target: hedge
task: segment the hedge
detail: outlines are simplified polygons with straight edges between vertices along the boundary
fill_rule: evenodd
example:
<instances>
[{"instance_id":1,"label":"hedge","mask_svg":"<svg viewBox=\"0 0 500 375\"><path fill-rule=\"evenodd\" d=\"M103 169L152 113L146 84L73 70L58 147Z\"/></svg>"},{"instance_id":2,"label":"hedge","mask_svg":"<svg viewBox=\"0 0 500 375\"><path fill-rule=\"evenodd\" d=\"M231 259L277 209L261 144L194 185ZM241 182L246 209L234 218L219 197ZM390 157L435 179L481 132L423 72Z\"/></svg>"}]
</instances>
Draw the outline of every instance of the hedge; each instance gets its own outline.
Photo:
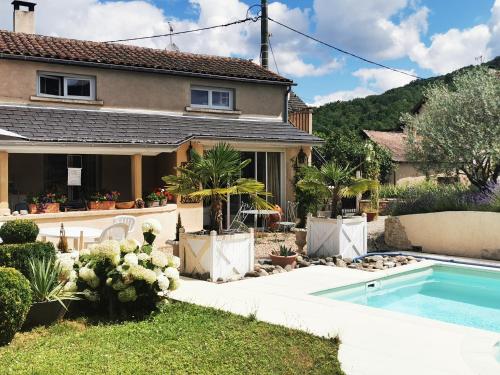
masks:
<instances>
[{"instance_id":1,"label":"hedge","mask_svg":"<svg viewBox=\"0 0 500 375\"><path fill-rule=\"evenodd\" d=\"M12 268L0 268L0 346L8 344L12 339L17 331L22 327L32 302L30 282L20 272Z\"/></svg>"},{"instance_id":2,"label":"hedge","mask_svg":"<svg viewBox=\"0 0 500 375\"><path fill-rule=\"evenodd\" d=\"M18 244L12 244L0 245L0 267L11 267L18 270L27 277L29 277L29 259L34 257L38 258L45 257L55 257L56 251L54 245L50 242L30 242L32 243Z\"/></svg>"},{"instance_id":3,"label":"hedge","mask_svg":"<svg viewBox=\"0 0 500 375\"><path fill-rule=\"evenodd\" d=\"M39 234L39 229L37 225L33 220L25 219L15 219L17 220L6 221L0 228L0 236L4 244L18 244L34 242Z\"/></svg>"}]
</instances>

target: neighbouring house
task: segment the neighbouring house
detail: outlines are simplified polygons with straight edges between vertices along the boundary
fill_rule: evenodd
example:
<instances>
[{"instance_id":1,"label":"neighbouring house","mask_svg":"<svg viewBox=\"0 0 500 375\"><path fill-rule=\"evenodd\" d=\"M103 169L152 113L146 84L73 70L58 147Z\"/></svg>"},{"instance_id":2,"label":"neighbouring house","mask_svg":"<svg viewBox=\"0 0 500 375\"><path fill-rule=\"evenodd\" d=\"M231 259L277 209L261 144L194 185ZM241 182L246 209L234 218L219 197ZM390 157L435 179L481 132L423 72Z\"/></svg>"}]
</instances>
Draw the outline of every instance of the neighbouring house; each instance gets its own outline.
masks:
<instances>
[{"instance_id":1,"label":"neighbouring house","mask_svg":"<svg viewBox=\"0 0 500 375\"><path fill-rule=\"evenodd\" d=\"M115 190L121 192L120 201L131 201L144 197L162 184L161 176L176 173L174 168L188 161L191 150L200 152L222 141L229 143L241 152L241 157L253 160L244 171L244 177L255 178L264 183L271 194L269 200L284 207L287 201L294 199L291 183L297 155L310 155L311 146L321 143L321 139L311 134L311 113L307 106L295 111L296 96L292 93L288 101L293 82L248 60L174 52L113 43L102 43L36 35L34 27L35 3L14 0L14 32L0 31L0 210L6 215L24 204L29 197L44 192L65 193L71 202L78 202L93 192ZM124 210L118 213L160 217L167 227L167 238L173 238L177 213L181 213L183 223L187 230L197 230L203 227L203 203L191 202L179 198L165 207ZM64 221L84 225L108 225L117 212L73 211L32 216L42 225L53 225ZM227 224L240 208L240 197L230 199L225 210ZM68 187L68 167L77 169L72 182ZM4 216L1 220L9 220L12 216Z\"/></svg>"},{"instance_id":2,"label":"neighbouring house","mask_svg":"<svg viewBox=\"0 0 500 375\"><path fill-rule=\"evenodd\" d=\"M288 102L288 118L290 123L299 129L304 131L312 135L313 119L312 121L313 108L306 105L303 101L294 91L290 91Z\"/></svg>"},{"instance_id":3,"label":"neighbouring house","mask_svg":"<svg viewBox=\"0 0 500 375\"><path fill-rule=\"evenodd\" d=\"M366 137L378 145L387 149L390 153L395 166L394 171L386 183L399 184L406 184L418 182L426 179L426 174L418 169L416 165L408 160L406 153L406 137L403 131L386 131L364 130L363 131Z\"/></svg>"}]
</instances>

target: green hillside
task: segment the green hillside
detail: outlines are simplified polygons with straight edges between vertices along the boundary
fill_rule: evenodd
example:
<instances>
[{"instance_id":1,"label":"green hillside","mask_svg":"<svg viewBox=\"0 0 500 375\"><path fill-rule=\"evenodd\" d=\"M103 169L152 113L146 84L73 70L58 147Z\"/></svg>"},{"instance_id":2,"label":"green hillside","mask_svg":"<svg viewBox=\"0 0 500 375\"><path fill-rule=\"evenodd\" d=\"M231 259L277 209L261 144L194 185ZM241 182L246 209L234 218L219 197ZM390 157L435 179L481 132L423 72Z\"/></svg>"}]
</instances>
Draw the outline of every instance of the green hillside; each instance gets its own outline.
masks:
<instances>
[{"instance_id":1,"label":"green hillside","mask_svg":"<svg viewBox=\"0 0 500 375\"><path fill-rule=\"evenodd\" d=\"M345 127L354 129L391 130L399 128L399 120L401 113L410 112L420 104L423 98L422 93L424 88L429 84L433 82L440 81L450 82L454 74L464 69L469 69L472 67L466 67L448 74L421 80L414 81L404 86L386 91L385 93L378 95L374 95L349 101L329 103L314 110L313 117L313 126L315 132L328 134L330 129L334 128ZM486 65L500 70L500 56L485 64Z\"/></svg>"}]
</instances>

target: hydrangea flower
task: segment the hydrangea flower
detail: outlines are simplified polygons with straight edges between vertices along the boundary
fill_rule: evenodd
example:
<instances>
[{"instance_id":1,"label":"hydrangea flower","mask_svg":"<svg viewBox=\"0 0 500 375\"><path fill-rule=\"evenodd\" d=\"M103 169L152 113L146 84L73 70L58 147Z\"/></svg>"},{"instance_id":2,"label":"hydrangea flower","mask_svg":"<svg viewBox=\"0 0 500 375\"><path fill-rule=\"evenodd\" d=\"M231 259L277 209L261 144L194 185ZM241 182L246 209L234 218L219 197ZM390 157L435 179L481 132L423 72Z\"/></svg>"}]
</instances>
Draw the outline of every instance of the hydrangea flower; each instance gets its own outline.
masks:
<instances>
[{"instance_id":1,"label":"hydrangea flower","mask_svg":"<svg viewBox=\"0 0 500 375\"><path fill-rule=\"evenodd\" d=\"M157 279L159 288L163 291L167 291L169 287L170 283L169 279L165 276L163 275L159 275Z\"/></svg>"},{"instance_id":2,"label":"hydrangea flower","mask_svg":"<svg viewBox=\"0 0 500 375\"><path fill-rule=\"evenodd\" d=\"M120 242L120 249L122 253L129 253L134 252L139 248L140 244L137 240L133 239L125 239Z\"/></svg>"},{"instance_id":3,"label":"hydrangea flower","mask_svg":"<svg viewBox=\"0 0 500 375\"><path fill-rule=\"evenodd\" d=\"M122 302L132 302L136 300L137 299L137 295L136 290L133 286L130 286L123 290L119 291L117 296L119 301Z\"/></svg>"},{"instance_id":4,"label":"hydrangea flower","mask_svg":"<svg viewBox=\"0 0 500 375\"><path fill-rule=\"evenodd\" d=\"M157 250L153 250L151 253L151 261L153 265L159 267L163 268L167 266L169 262L169 260L167 256L163 251Z\"/></svg>"},{"instance_id":5,"label":"hydrangea flower","mask_svg":"<svg viewBox=\"0 0 500 375\"><path fill-rule=\"evenodd\" d=\"M142 253L137 254L138 260L143 261L148 261L150 259L150 255L149 255L146 253L140 252Z\"/></svg>"},{"instance_id":6,"label":"hydrangea flower","mask_svg":"<svg viewBox=\"0 0 500 375\"><path fill-rule=\"evenodd\" d=\"M117 265L120 261L120 242L113 240L107 240L101 243L93 245L90 249L90 255L95 258L104 260L108 259L112 264Z\"/></svg>"},{"instance_id":7,"label":"hydrangea flower","mask_svg":"<svg viewBox=\"0 0 500 375\"><path fill-rule=\"evenodd\" d=\"M147 282L148 284L152 284L156 281L157 277L155 272L154 271L141 266L131 266L128 271L129 275L135 280L143 280Z\"/></svg>"},{"instance_id":8,"label":"hydrangea flower","mask_svg":"<svg viewBox=\"0 0 500 375\"><path fill-rule=\"evenodd\" d=\"M168 265L169 267L178 268L180 267L180 258L176 256L170 254L166 257L168 257Z\"/></svg>"},{"instance_id":9,"label":"hydrangea flower","mask_svg":"<svg viewBox=\"0 0 500 375\"><path fill-rule=\"evenodd\" d=\"M66 292L70 292L72 293L77 292L78 288L76 282L70 281L64 285L63 290Z\"/></svg>"},{"instance_id":10,"label":"hydrangea flower","mask_svg":"<svg viewBox=\"0 0 500 375\"><path fill-rule=\"evenodd\" d=\"M119 291L124 289L127 288L127 285L123 283L124 282L120 279L119 279L112 284L112 288L115 290Z\"/></svg>"},{"instance_id":11,"label":"hydrangea flower","mask_svg":"<svg viewBox=\"0 0 500 375\"><path fill-rule=\"evenodd\" d=\"M173 280L178 280L179 278L179 271L175 268L171 267L167 267L164 272L165 276Z\"/></svg>"},{"instance_id":12,"label":"hydrangea flower","mask_svg":"<svg viewBox=\"0 0 500 375\"><path fill-rule=\"evenodd\" d=\"M134 253L127 253L124 257L124 262L128 264L129 265L138 265L138 258L136 254Z\"/></svg>"},{"instance_id":13,"label":"hydrangea flower","mask_svg":"<svg viewBox=\"0 0 500 375\"><path fill-rule=\"evenodd\" d=\"M142 229L143 233L149 232L155 235L157 235L161 233L162 227L159 221L155 219L148 219L144 221L142 225Z\"/></svg>"},{"instance_id":14,"label":"hydrangea flower","mask_svg":"<svg viewBox=\"0 0 500 375\"><path fill-rule=\"evenodd\" d=\"M173 291L179 288L181 283L180 279L171 279L170 282L169 290Z\"/></svg>"}]
</instances>

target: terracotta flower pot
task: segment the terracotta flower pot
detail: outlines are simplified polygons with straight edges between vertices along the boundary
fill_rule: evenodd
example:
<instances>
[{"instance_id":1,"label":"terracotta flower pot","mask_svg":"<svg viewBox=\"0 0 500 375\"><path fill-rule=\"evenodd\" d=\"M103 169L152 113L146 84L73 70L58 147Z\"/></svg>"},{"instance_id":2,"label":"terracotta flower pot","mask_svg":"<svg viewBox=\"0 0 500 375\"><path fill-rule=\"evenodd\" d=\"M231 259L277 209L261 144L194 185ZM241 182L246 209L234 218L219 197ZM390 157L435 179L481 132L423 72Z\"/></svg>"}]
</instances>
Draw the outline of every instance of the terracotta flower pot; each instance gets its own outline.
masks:
<instances>
[{"instance_id":1,"label":"terracotta flower pot","mask_svg":"<svg viewBox=\"0 0 500 375\"><path fill-rule=\"evenodd\" d=\"M291 265L294 269L296 265L297 254L293 252L293 255L287 256L283 256L271 254L270 255L273 265L278 265L284 268L288 265Z\"/></svg>"},{"instance_id":2,"label":"terracotta flower pot","mask_svg":"<svg viewBox=\"0 0 500 375\"><path fill-rule=\"evenodd\" d=\"M66 308L62 306L60 302L56 301L52 301L38 302L32 304L28 313L25 321L22 328L24 330L30 329L34 327L42 325L47 326L52 324L63 318L66 313L71 300L64 300L63 303L65 304Z\"/></svg>"},{"instance_id":3,"label":"terracotta flower pot","mask_svg":"<svg viewBox=\"0 0 500 375\"><path fill-rule=\"evenodd\" d=\"M305 229L301 229L297 228L293 231L295 232L295 236L296 238L295 243L297 246L300 253L304 252L304 247L306 244L307 234L307 230Z\"/></svg>"},{"instance_id":4,"label":"terracotta flower pot","mask_svg":"<svg viewBox=\"0 0 500 375\"><path fill-rule=\"evenodd\" d=\"M378 212L374 211L368 211L370 212L365 212L367 218L367 222L371 222L377 219L378 215Z\"/></svg>"},{"instance_id":5,"label":"terracotta flower pot","mask_svg":"<svg viewBox=\"0 0 500 375\"><path fill-rule=\"evenodd\" d=\"M115 209L116 203L115 201L89 201L88 205L90 210L108 210Z\"/></svg>"},{"instance_id":6,"label":"terracotta flower pot","mask_svg":"<svg viewBox=\"0 0 500 375\"><path fill-rule=\"evenodd\" d=\"M131 209L135 207L135 201L128 201L126 202L116 202L115 207L118 209Z\"/></svg>"},{"instance_id":7,"label":"terracotta flower pot","mask_svg":"<svg viewBox=\"0 0 500 375\"><path fill-rule=\"evenodd\" d=\"M31 214L52 213L59 213L60 211L60 204L58 203L45 203L47 204L40 205L34 204L30 204L28 205L29 213ZM39 209L42 208L43 206L43 209Z\"/></svg>"}]
</instances>

